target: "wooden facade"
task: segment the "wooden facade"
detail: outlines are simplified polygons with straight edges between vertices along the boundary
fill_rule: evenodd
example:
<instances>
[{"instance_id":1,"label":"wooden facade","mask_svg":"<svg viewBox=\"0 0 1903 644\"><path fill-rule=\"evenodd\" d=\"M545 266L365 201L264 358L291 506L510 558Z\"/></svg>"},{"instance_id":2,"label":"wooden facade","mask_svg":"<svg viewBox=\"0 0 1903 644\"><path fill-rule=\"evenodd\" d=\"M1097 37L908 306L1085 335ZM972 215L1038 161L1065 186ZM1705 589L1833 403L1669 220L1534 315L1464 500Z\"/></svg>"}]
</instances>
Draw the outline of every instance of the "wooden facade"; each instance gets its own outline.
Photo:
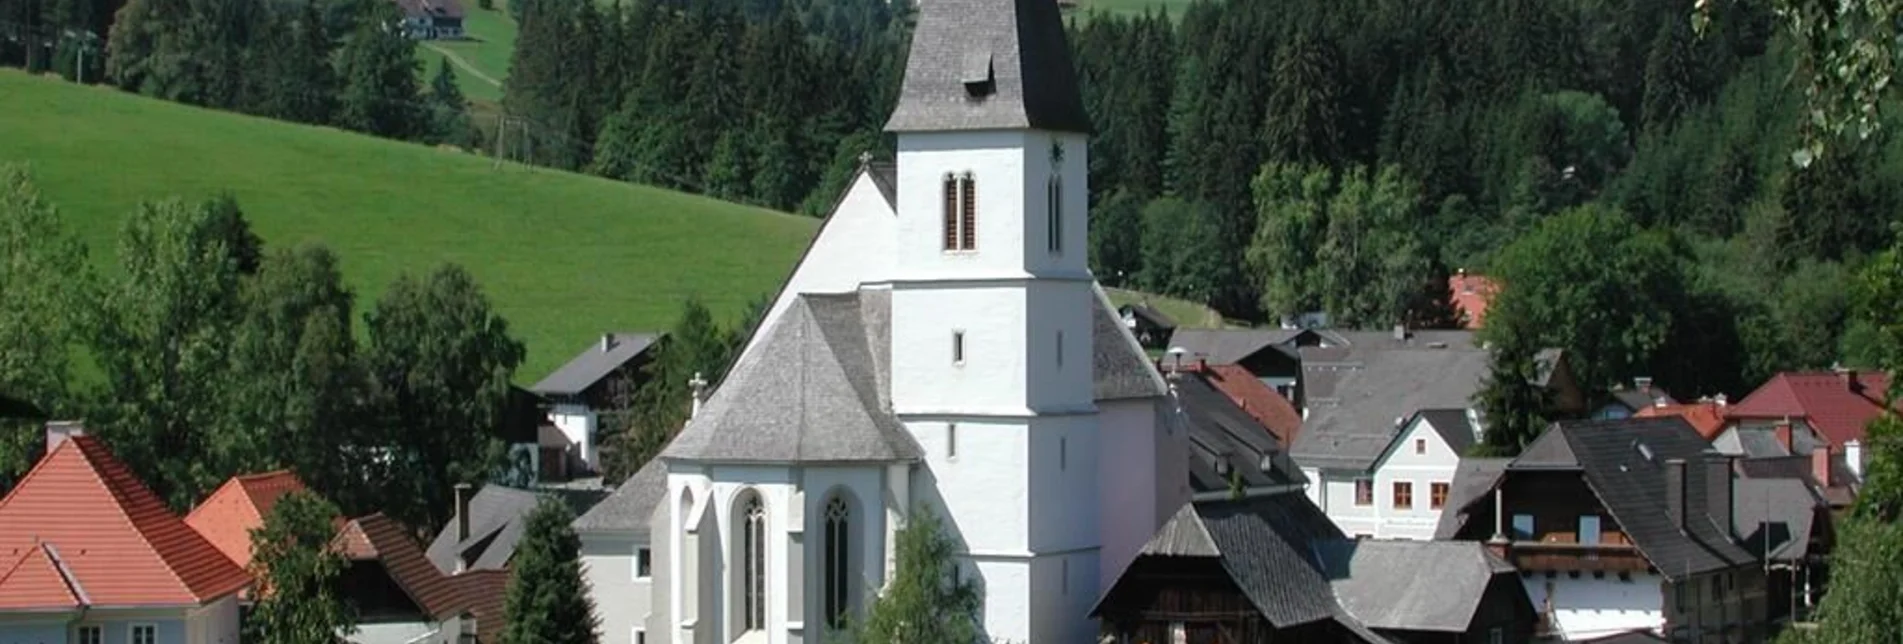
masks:
<instances>
[{"instance_id":1,"label":"wooden facade","mask_svg":"<svg viewBox=\"0 0 1903 644\"><path fill-rule=\"evenodd\" d=\"M1275 627L1242 591L1216 558L1147 555L1135 560L1099 605L1098 613L1104 633L1122 644L1174 644L1179 641L1189 644L1335 644L1364 641L1333 620L1328 618L1283 628Z\"/></svg>"}]
</instances>

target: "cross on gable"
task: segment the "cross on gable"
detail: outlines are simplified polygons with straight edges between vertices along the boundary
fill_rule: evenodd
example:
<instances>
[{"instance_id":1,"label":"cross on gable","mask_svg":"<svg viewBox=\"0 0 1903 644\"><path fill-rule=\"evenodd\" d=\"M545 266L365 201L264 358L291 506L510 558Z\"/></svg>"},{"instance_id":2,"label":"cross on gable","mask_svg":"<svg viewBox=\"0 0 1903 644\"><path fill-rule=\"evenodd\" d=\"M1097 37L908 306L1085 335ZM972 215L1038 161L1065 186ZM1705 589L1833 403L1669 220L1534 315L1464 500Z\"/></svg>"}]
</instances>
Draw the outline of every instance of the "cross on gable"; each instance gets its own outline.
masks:
<instances>
[{"instance_id":1,"label":"cross on gable","mask_svg":"<svg viewBox=\"0 0 1903 644\"><path fill-rule=\"evenodd\" d=\"M857 157L858 162L862 165L868 165L874 156L868 151L862 151Z\"/></svg>"}]
</instances>

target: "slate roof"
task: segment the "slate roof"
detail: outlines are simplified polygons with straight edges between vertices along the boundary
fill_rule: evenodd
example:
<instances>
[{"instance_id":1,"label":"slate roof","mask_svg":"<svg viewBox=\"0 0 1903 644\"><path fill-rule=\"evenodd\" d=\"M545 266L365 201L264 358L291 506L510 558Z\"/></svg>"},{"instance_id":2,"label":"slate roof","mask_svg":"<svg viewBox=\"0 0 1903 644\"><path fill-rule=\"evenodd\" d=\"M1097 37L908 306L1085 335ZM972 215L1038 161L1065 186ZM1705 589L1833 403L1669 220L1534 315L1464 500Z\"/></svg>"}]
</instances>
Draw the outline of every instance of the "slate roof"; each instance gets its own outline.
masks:
<instances>
[{"instance_id":1,"label":"slate roof","mask_svg":"<svg viewBox=\"0 0 1903 644\"><path fill-rule=\"evenodd\" d=\"M662 459L654 458L622 483L612 494L577 518L572 525L578 533L617 532L643 535L649 532L651 516L666 494L666 468Z\"/></svg>"},{"instance_id":2,"label":"slate roof","mask_svg":"<svg viewBox=\"0 0 1903 644\"><path fill-rule=\"evenodd\" d=\"M1744 565L1754 558L1729 539L1730 526L1721 526L1710 512L1710 503L1721 502L1710 498L1706 476L1710 469L1703 461L1709 445L1680 417L1555 422L1526 452L1551 441L1563 441L1586 481L1608 512L1633 541L1643 556L1668 579L1677 580L1692 575ZM1670 459L1685 459L1687 474L1685 497L1687 519L1682 530L1675 524L1667 502L1665 462ZM1518 458L1508 469L1556 469L1555 449L1547 449L1525 467Z\"/></svg>"},{"instance_id":3,"label":"slate roof","mask_svg":"<svg viewBox=\"0 0 1903 644\"><path fill-rule=\"evenodd\" d=\"M920 4L898 103L884 129L889 132L1007 129L1036 129L1090 134L1093 128L1085 111L1058 7L1051 0L936 0ZM989 85L991 91L974 96L967 88L973 82Z\"/></svg>"},{"instance_id":4,"label":"slate roof","mask_svg":"<svg viewBox=\"0 0 1903 644\"><path fill-rule=\"evenodd\" d=\"M1383 452L1406 419L1423 409L1463 409L1471 406L1489 366L1486 351L1449 344L1447 348L1426 348L1406 346L1380 348L1340 347L1303 347L1303 380L1309 416L1293 445L1292 454L1303 467L1364 470Z\"/></svg>"},{"instance_id":5,"label":"slate roof","mask_svg":"<svg viewBox=\"0 0 1903 644\"><path fill-rule=\"evenodd\" d=\"M1240 499L1196 502L1181 507L1139 552L1139 556L1217 558L1244 595L1277 629L1331 619L1369 641L1387 641L1369 628L1417 631L1464 631L1472 621L1490 581L1502 575L1518 583L1514 569L1477 543L1349 540L1301 491Z\"/></svg>"},{"instance_id":6,"label":"slate roof","mask_svg":"<svg viewBox=\"0 0 1903 644\"><path fill-rule=\"evenodd\" d=\"M1161 376L1131 332L1123 323L1100 286L1093 285L1093 359L1094 377L1093 394L1097 401L1154 397L1166 394L1166 386Z\"/></svg>"},{"instance_id":7,"label":"slate roof","mask_svg":"<svg viewBox=\"0 0 1903 644\"><path fill-rule=\"evenodd\" d=\"M1374 629L1417 631L1465 632L1474 620L1489 584L1500 577L1518 586L1517 569L1474 541L1335 540L1319 543L1317 549L1336 597L1349 614Z\"/></svg>"},{"instance_id":8,"label":"slate roof","mask_svg":"<svg viewBox=\"0 0 1903 644\"><path fill-rule=\"evenodd\" d=\"M1213 364L1195 369L1209 385L1230 398L1234 403L1268 429L1284 447L1291 444L1301 428L1301 414L1289 401L1246 369L1232 364Z\"/></svg>"},{"instance_id":9,"label":"slate roof","mask_svg":"<svg viewBox=\"0 0 1903 644\"><path fill-rule=\"evenodd\" d=\"M1470 419L1467 409L1433 409L1423 410L1419 413L1456 454L1465 454L1478 440L1476 429Z\"/></svg>"},{"instance_id":10,"label":"slate roof","mask_svg":"<svg viewBox=\"0 0 1903 644\"><path fill-rule=\"evenodd\" d=\"M1828 507L1826 500L1804 479L1740 479L1735 482L1733 515L1736 533L1742 536L1741 544L1747 551L1764 559L1779 561L1797 561L1809 554L1811 536L1818 511Z\"/></svg>"},{"instance_id":11,"label":"slate roof","mask_svg":"<svg viewBox=\"0 0 1903 644\"><path fill-rule=\"evenodd\" d=\"M1468 515L1467 508L1488 499L1512 460L1508 458L1488 458L1468 457L1462 459L1457 466L1449 491L1445 509L1441 512L1434 536L1436 540L1453 539L1464 525Z\"/></svg>"},{"instance_id":12,"label":"slate roof","mask_svg":"<svg viewBox=\"0 0 1903 644\"><path fill-rule=\"evenodd\" d=\"M247 568L252 560L251 532L261 527L277 501L287 494L307 489L295 475L286 470L235 476L222 485L194 508L183 521L240 567Z\"/></svg>"},{"instance_id":13,"label":"slate roof","mask_svg":"<svg viewBox=\"0 0 1903 644\"><path fill-rule=\"evenodd\" d=\"M645 352L666 334L657 333L620 332L606 334L612 341L605 351L599 338L565 364L533 386L530 391L544 395L578 395L592 387L631 360Z\"/></svg>"},{"instance_id":14,"label":"slate roof","mask_svg":"<svg viewBox=\"0 0 1903 644\"><path fill-rule=\"evenodd\" d=\"M1236 363L1267 349L1274 347L1295 358L1295 349L1284 345L1306 332L1298 329L1224 329L1178 328L1172 333L1169 343L1170 348L1184 348L1186 362L1201 359L1212 365L1223 365Z\"/></svg>"},{"instance_id":15,"label":"slate roof","mask_svg":"<svg viewBox=\"0 0 1903 644\"><path fill-rule=\"evenodd\" d=\"M697 415L662 452L664 458L736 462L891 462L915 460L921 450L890 410L886 361L889 345L889 302L864 306L859 293L840 294L802 294L773 324L759 344L734 366Z\"/></svg>"},{"instance_id":16,"label":"slate roof","mask_svg":"<svg viewBox=\"0 0 1903 644\"><path fill-rule=\"evenodd\" d=\"M1835 447L1863 437L1866 424L1883 411L1881 401L1888 387L1888 376L1880 372L1814 373L1780 373L1741 401L1727 408L1727 417L1731 419L1766 419L1803 418Z\"/></svg>"},{"instance_id":17,"label":"slate roof","mask_svg":"<svg viewBox=\"0 0 1903 644\"><path fill-rule=\"evenodd\" d=\"M67 577L82 588L90 606L197 606L222 598L249 586L251 577L171 512L98 438L83 435L68 438L43 457L0 502L0 566L15 564L41 544L50 544Z\"/></svg>"},{"instance_id":18,"label":"slate roof","mask_svg":"<svg viewBox=\"0 0 1903 644\"><path fill-rule=\"evenodd\" d=\"M1184 373L1177 383L1177 399L1187 425L1192 458L1190 468L1192 490L1199 492L1223 491L1231 488L1230 471L1238 473L1246 487L1257 487L1298 483L1306 480L1293 462L1287 457L1285 448L1270 431L1196 373Z\"/></svg>"},{"instance_id":19,"label":"slate roof","mask_svg":"<svg viewBox=\"0 0 1903 644\"><path fill-rule=\"evenodd\" d=\"M503 569L512 557L523 533L528 515L539 504L541 496L532 491L492 484L484 486L470 498L469 538L457 539L457 519L453 516L428 547L427 558L443 574L457 573L459 555L469 560L468 570Z\"/></svg>"}]
</instances>

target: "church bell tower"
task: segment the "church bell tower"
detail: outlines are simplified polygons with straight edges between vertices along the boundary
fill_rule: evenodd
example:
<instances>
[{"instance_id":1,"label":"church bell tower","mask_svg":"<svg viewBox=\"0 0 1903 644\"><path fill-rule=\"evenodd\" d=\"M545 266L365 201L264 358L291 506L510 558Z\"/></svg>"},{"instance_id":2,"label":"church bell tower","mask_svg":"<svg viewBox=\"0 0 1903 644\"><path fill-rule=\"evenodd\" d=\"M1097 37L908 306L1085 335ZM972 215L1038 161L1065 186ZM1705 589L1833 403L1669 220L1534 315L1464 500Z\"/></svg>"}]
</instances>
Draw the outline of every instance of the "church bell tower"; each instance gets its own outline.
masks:
<instances>
[{"instance_id":1,"label":"church bell tower","mask_svg":"<svg viewBox=\"0 0 1903 644\"><path fill-rule=\"evenodd\" d=\"M1056 2L1049 0L929 0L921 3L899 101L885 129L897 136L895 273L891 281L891 405L926 452L922 500L939 511L961 547L960 570L984 592L983 626L994 641L1072 642L1093 636L1087 614L1098 589L1099 518L1097 417L1093 393L1093 279L1087 266L1087 138L1092 130L1083 106Z\"/></svg>"}]
</instances>

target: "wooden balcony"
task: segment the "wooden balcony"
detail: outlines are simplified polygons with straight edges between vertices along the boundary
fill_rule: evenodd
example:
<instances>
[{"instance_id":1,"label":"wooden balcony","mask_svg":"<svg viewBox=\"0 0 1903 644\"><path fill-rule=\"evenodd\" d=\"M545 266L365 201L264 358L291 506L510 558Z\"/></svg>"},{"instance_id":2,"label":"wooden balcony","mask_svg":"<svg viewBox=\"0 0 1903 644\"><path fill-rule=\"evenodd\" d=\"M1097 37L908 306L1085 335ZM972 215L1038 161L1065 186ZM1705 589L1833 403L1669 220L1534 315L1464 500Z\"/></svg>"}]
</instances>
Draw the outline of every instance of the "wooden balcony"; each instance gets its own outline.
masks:
<instances>
[{"instance_id":1,"label":"wooden balcony","mask_svg":"<svg viewBox=\"0 0 1903 644\"><path fill-rule=\"evenodd\" d=\"M1510 544L1506 559L1522 572L1577 572L1644 573L1652 567L1633 544L1611 544L1587 545L1570 542L1542 542L1521 541Z\"/></svg>"}]
</instances>

